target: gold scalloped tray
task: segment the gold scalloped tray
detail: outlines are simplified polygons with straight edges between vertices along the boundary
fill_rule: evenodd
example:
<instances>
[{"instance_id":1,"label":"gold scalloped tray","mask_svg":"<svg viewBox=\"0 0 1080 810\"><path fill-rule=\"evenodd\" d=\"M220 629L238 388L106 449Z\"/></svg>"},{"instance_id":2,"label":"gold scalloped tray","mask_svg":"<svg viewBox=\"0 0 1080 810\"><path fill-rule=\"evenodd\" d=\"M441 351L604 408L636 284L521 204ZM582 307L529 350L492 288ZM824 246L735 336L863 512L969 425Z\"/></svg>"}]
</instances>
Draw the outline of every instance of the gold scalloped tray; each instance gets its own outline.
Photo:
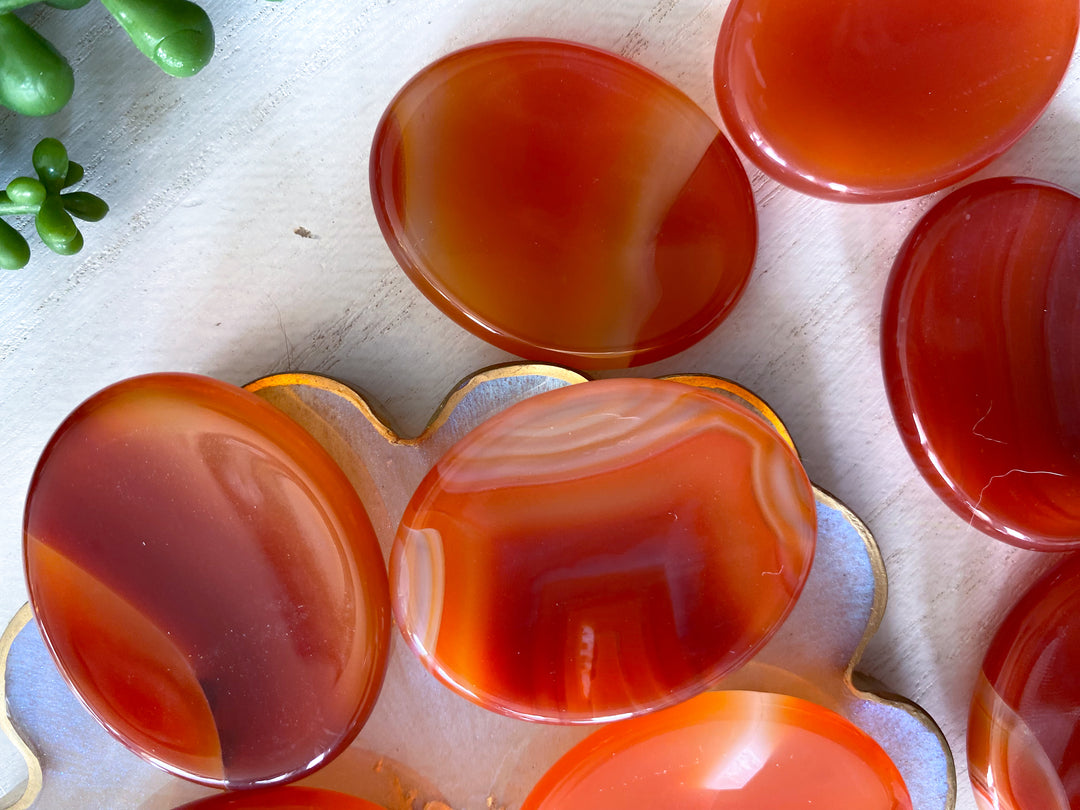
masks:
<instances>
[{"instance_id":1,"label":"gold scalloped tray","mask_svg":"<svg viewBox=\"0 0 1080 810\"><path fill-rule=\"evenodd\" d=\"M811 700L842 714L873 736L896 762L907 783L916 810L953 810L957 783L951 753L938 727L922 709L904 699L858 689L854 667L884 614L887 584L882 558L868 528L836 498L816 487L819 539L811 574L795 609L781 629L747 666L730 676L719 687L781 692ZM395 631L385 685L375 711L351 748L304 783L350 792L394 810L517 808L544 770L594 728L535 725L487 712L436 683ZM170 776L133 755L98 726L64 684L49 657L28 607L22 608L0 639L0 691L8 711L0 724L27 762L28 779L0 801L2 810L90 808L166 810L211 792ZM444 402L425 431L415 438L401 438L360 393L332 379L306 374L281 374L258 380L246 386L305 426L339 462L364 501L386 554L398 520L421 477L456 440L496 412L537 393L586 381L586 376L550 365L509 365L481 371L460 384ZM768 419L789 444L791 439L781 420L763 401L734 383L703 375L680 375L672 379L713 389L741 401Z\"/></svg>"}]
</instances>

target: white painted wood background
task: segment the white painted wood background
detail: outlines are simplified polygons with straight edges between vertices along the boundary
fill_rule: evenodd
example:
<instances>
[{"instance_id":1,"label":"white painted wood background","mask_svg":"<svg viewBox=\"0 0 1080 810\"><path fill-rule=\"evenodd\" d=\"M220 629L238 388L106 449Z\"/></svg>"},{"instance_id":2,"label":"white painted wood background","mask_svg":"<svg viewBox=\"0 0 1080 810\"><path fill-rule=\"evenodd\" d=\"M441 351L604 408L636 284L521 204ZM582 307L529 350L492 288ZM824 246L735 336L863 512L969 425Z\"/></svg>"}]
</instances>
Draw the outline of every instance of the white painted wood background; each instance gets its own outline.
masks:
<instances>
[{"instance_id":1,"label":"white painted wood background","mask_svg":"<svg viewBox=\"0 0 1080 810\"><path fill-rule=\"evenodd\" d=\"M402 432L417 432L452 384L480 367L512 358L468 335L435 310L404 278L383 241L370 205L366 165L374 126L393 94L417 70L450 50L486 40L517 35L557 36L620 52L669 79L718 121L711 76L714 45L727 4L721 0L434 0L204 0L219 35L215 60L194 79L170 79L139 55L99 3L66 13L35 6L23 13L68 56L76 72L76 95L66 109L49 119L26 119L0 110L0 181L28 171L31 148L43 135L59 136L87 172L83 187L106 198L113 209L106 221L85 225L86 248L76 258L53 257L31 236L34 256L28 269L0 274L0 619L4 624L25 600L20 547L22 504L33 467L46 439L73 407L99 388L132 374L165 370L193 371L240 383L280 370L326 373L360 387L384 405ZM889 205L855 206L818 201L787 190L750 168L760 219L760 247L754 277L734 314L709 338L679 356L632 373L706 372L733 378L766 398L788 423L813 480L842 499L870 525L884 554L891 582L886 619L859 668L926 708L942 726L957 759L960 810L974 809L965 766L964 734L968 702L981 658L993 630L1017 595L1053 558L1010 548L971 529L936 499L908 459L891 419L879 373L878 327L882 292L895 251L910 228L940 195ZM1063 85L1041 120L1017 146L977 176L1024 174L1080 190L1080 61L1075 55ZM20 763L5 750L0 755L0 795L15 784Z\"/></svg>"}]
</instances>

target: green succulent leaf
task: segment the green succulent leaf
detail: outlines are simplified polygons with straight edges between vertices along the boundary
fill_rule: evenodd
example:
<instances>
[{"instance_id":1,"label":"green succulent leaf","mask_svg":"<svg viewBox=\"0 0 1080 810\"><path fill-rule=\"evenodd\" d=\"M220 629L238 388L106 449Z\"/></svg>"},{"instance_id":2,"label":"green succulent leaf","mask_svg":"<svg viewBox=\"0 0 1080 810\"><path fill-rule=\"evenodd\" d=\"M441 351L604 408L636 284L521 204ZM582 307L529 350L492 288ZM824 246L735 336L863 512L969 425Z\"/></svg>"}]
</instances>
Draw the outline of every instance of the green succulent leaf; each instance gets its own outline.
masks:
<instances>
[{"instance_id":1,"label":"green succulent leaf","mask_svg":"<svg viewBox=\"0 0 1080 810\"><path fill-rule=\"evenodd\" d=\"M0 269L7 270L17 270L26 266L30 258L30 248L25 238L13 227L5 221L0 220Z\"/></svg>"},{"instance_id":2,"label":"green succulent leaf","mask_svg":"<svg viewBox=\"0 0 1080 810\"><path fill-rule=\"evenodd\" d=\"M109 210L108 205L99 197L91 193L83 191L65 193L61 195L64 207L71 215L85 221L97 222L104 218Z\"/></svg>"},{"instance_id":3,"label":"green succulent leaf","mask_svg":"<svg viewBox=\"0 0 1080 810\"><path fill-rule=\"evenodd\" d=\"M81 165L73 161L69 161L67 174L63 183L63 188L67 188L80 182L84 176L84 170Z\"/></svg>"},{"instance_id":4,"label":"green succulent leaf","mask_svg":"<svg viewBox=\"0 0 1080 810\"><path fill-rule=\"evenodd\" d=\"M62 199L55 195L50 195L43 203L35 219L36 229L43 242L53 251L62 255L70 255L78 252L83 247L83 239L72 217L65 208Z\"/></svg>"},{"instance_id":5,"label":"green succulent leaf","mask_svg":"<svg viewBox=\"0 0 1080 810\"><path fill-rule=\"evenodd\" d=\"M102 0L103 4L125 30L137 48L167 74L180 77L194 75L209 63L213 55L215 41L212 23L206 12L198 5L188 0Z\"/></svg>"},{"instance_id":6,"label":"green succulent leaf","mask_svg":"<svg viewBox=\"0 0 1080 810\"><path fill-rule=\"evenodd\" d=\"M32 155L32 162L41 181L49 193L58 193L63 186L69 170L69 162L67 150L60 141L54 138L45 138L37 144Z\"/></svg>"},{"instance_id":7,"label":"green succulent leaf","mask_svg":"<svg viewBox=\"0 0 1080 810\"><path fill-rule=\"evenodd\" d=\"M46 197L46 189L43 183L36 179L28 177L17 177L8 184L6 191L8 199L14 204L19 206L36 207L40 205Z\"/></svg>"},{"instance_id":8,"label":"green succulent leaf","mask_svg":"<svg viewBox=\"0 0 1080 810\"><path fill-rule=\"evenodd\" d=\"M71 66L52 44L19 18L0 6L0 104L22 115L45 116L59 112L71 98L74 88L74 76Z\"/></svg>"}]
</instances>

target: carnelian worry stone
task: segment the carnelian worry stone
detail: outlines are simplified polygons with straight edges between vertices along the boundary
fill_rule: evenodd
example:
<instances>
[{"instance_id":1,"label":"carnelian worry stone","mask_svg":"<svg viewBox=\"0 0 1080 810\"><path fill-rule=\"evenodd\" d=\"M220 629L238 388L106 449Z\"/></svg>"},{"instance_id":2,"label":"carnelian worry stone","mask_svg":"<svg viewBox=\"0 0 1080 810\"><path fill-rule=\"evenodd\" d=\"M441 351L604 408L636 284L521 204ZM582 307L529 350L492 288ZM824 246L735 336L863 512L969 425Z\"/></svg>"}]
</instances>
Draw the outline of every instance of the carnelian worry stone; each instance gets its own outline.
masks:
<instances>
[{"instance_id":1,"label":"carnelian worry stone","mask_svg":"<svg viewBox=\"0 0 1080 810\"><path fill-rule=\"evenodd\" d=\"M838 200L874 202L909 198L940 189L966 176L1005 151L1036 121L1062 80L1076 42L1080 7L1075 0L794 0L735 0L729 5L718 43L715 65L716 90L723 119L736 145L758 166L780 182L805 193Z\"/></svg>"},{"instance_id":2,"label":"carnelian worry stone","mask_svg":"<svg viewBox=\"0 0 1080 810\"><path fill-rule=\"evenodd\" d=\"M69 416L47 445L32 479L26 506L24 548L30 598L44 638L67 682L100 722L132 751L173 773L207 785L244 787L295 778L320 766L350 743L373 707L386 667L390 614L385 568L378 543L361 502L343 473L308 433L275 409L242 389L193 375L161 374L128 379L94 395Z\"/></svg>"},{"instance_id":3,"label":"carnelian worry stone","mask_svg":"<svg viewBox=\"0 0 1080 810\"><path fill-rule=\"evenodd\" d=\"M371 155L371 190L378 220L391 250L412 281L443 312L481 338L523 357L588 368L619 367L648 362L676 353L708 334L730 311L747 283L756 251L756 218L750 185L737 156L712 120L683 93L652 73L618 56L577 44L548 40L507 40L479 45L448 55L421 71L395 96L378 127Z\"/></svg>"},{"instance_id":4,"label":"carnelian worry stone","mask_svg":"<svg viewBox=\"0 0 1080 810\"><path fill-rule=\"evenodd\" d=\"M814 493L796 454L765 420L721 395L672 381L621 379L581 383L532 397L489 419L452 447L422 481L406 509L391 552L391 588L396 619L410 645L436 677L467 698L493 711L542 722L586 723L633 715L675 703L707 688L751 658L790 612L808 574L816 536Z\"/></svg>"},{"instance_id":5,"label":"carnelian worry stone","mask_svg":"<svg viewBox=\"0 0 1080 810\"><path fill-rule=\"evenodd\" d=\"M722 691L705 693L664 711L610 725L592 734L561 758L542 778L522 806L522 810L625 810L630 807L722 810L820 808L831 810L910 810L912 802L897 767L873 738L839 715L813 703L784 695L752 692Z\"/></svg>"},{"instance_id":6,"label":"carnelian worry stone","mask_svg":"<svg viewBox=\"0 0 1080 810\"><path fill-rule=\"evenodd\" d=\"M979 807L989 810L1068 810L1080 807L1080 556L1072 554L1044 575L1018 602L996 633L982 665L971 708L967 744L970 777Z\"/></svg>"},{"instance_id":7,"label":"carnelian worry stone","mask_svg":"<svg viewBox=\"0 0 1080 810\"><path fill-rule=\"evenodd\" d=\"M885 382L894 416L907 447L924 477L951 508L982 531L1017 546L1046 550L1080 547L1080 244L1080 198L1062 189L1032 180L996 178L967 185L939 202L916 226L897 257L885 295L881 338Z\"/></svg>"},{"instance_id":8,"label":"carnelian worry stone","mask_svg":"<svg viewBox=\"0 0 1080 810\"><path fill-rule=\"evenodd\" d=\"M186 804L176 810L385 810L381 806L359 798L333 791L306 787L287 786L218 795Z\"/></svg>"}]
</instances>

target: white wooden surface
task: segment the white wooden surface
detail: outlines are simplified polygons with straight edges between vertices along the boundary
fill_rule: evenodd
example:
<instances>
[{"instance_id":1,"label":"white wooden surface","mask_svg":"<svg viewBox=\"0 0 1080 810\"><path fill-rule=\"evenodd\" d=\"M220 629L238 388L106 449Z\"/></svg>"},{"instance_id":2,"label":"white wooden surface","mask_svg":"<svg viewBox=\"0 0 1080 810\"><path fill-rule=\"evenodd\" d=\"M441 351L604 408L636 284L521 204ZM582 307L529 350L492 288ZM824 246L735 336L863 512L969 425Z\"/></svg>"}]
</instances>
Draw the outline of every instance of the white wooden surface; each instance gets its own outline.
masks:
<instances>
[{"instance_id":1,"label":"white wooden surface","mask_svg":"<svg viewBox=\"0 0 1080 810\"><path fill-rule=\"evenodd\" d=\"M403 431L416 433L453 383L482 366L511 358L458 329L422 297L398 270L379 233L368 195L367 158L375 123L396 89L425 64L457 47L499 37L533 35L568 38L619 52L662 74L718 119L711 78L713 47L727 3L720 0L434 0L204 0L218 31L217 55L203 74L184 80L167 78L138 54L99 4L63 13L35 6L25 13L70 58L78 78L75 99L49 120L25 119L0 110L0 178L29 172L29 154L40 136L59 136L86 170L85 188L106 197L113 210L103 223L85 225L86 249L75 258L54 257L31 237L34 256L27 270L0 274L0 623L25 601L20 552L22 504L34 463L51 432L75 405L98 389L125 376L162 369L200 372L238 383L278 370L306 370L332 375L362 388L383 404ZM908 230L940 195L897 204L854 206L816 201L781 187L750 170L760 215L761 242L754 278L734 315L698 347L633 374L705 372L731 377L763 396L787 420L813 480L845 501L869 524L883 550L890 576L890 599L884 624L860 668L925 707L943 727L957 759L960 810L974 808L965 768L964 735L969 695L989 636L1020 590L1053 561L1051 557L1013 549L972 531L940 503L914 471L892 423L880 378L878 328L882 292L893 256ZM1075 55L1062 88L1038 124L1015 148L977 176L1024 174L1080 190L1080 60ZM15 784L20 762L0 749L0 795Z\"/></svg>"}]
</instances>

